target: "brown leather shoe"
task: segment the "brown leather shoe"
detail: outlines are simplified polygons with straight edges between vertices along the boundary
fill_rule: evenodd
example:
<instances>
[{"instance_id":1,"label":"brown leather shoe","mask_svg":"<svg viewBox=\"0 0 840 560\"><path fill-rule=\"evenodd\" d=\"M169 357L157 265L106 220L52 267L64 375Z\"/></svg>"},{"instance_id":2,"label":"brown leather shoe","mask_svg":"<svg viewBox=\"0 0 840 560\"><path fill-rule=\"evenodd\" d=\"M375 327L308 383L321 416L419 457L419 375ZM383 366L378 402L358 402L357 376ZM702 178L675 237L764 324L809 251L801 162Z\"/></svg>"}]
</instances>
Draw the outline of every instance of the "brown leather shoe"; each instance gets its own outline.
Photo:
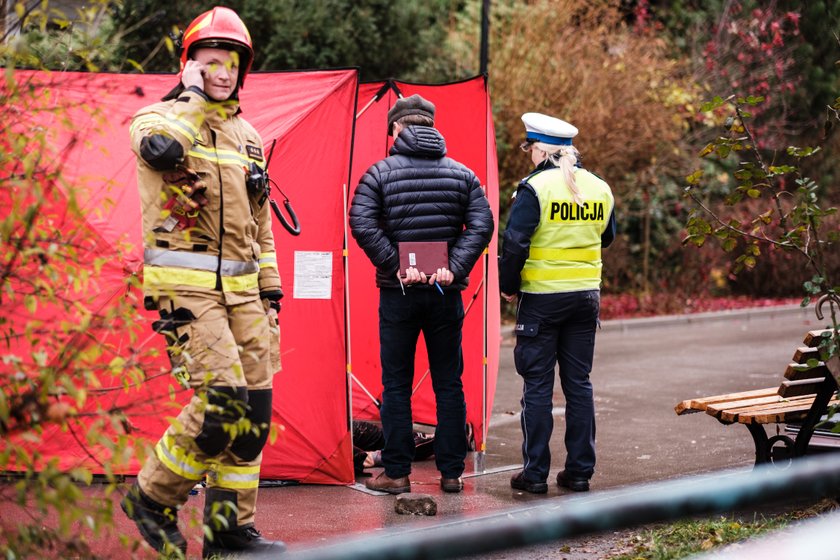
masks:
<instances>
[{"instance_id":1,"label":"brown leather shoe","mask_svg":"<svg viewBox=\"0 0 840 560\"><path fill-rule=\"evenodd\" d=\"M365 485L368 489L393 494L398 494L410 492L410 481L408 476L396 478L390 478L383 472L376 477L366 481Z\"/></svg>"},{"instance_id":2,"label":"brown leather shoe","mask_svg":"<svg viewBox=\"0 0 840 560\"><path fill-rule=\"evenodd\" d=\"M455 478L440 478L440 485L443 491L449 493L456 493L460 492L463 488L463 482L462 478L459 477Z\"/></svg>"}]
</instances>

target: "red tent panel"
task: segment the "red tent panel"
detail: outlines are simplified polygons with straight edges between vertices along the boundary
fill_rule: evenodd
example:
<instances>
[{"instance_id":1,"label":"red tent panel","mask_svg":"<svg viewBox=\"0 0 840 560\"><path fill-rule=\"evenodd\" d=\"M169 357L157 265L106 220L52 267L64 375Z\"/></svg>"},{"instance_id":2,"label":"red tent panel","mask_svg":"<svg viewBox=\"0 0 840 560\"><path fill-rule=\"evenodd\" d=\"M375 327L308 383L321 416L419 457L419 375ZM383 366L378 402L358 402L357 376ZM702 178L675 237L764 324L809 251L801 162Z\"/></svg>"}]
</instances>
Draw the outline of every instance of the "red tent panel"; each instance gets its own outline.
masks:
<instances>
[{"instance_id":1,"label":"red tent panel","mask_svg":"<svg viewBox=\"0 0 840 560\"><path fill-rule=\"evenodd\" d=\"M292 203L303 227L300 237L290 236L275 219L274 229L279 265L286 295L280 316L284 370L274 378L273 422L279 427L277 440L265 448L262 478L333 484L349 483L353 480L346 365L360 381L352 383L353 414L361 418L379 417L363 387L380 397L377 315L378 294L369 262L351 239L347 259L349 282L345 284L344 240L346 223L345 200L366 168L387 153L386 112L396 99L393 92L372 105L354 125L355 112L366 104L382 84L360 85L357 104L357 73L353 70L252 74L242 94L243 115L259 130L267 149L277 139L269 173ZM75 107L67 111L70 127L62 126L49 112L39 116L54 135L55 157L65 158L64 179L73 186L84 221L63 226L62 231L78 231L87 241L81 252L81 263L103 256L108 261L96 278L87 305L99 310L124 297L143 298L139 291L126 291L126 277L142 273L141 225L134 156L129 150L127 129L133 112L158 99L175 84L175 76L17 72L18 81L34 80L49 90L47 102ZM101 392L91 391L85 411L126 407L132 433L154 443L185 401L188 393L180 390L170 399L171 380L162 337L150 331L154 314L144 312L144 321L113 332L92 333L91 339L104 343L103 366L116 356L129 357L135 352L157 352L143 361L148 380L136 391L120 391L118 380L103 375ZM484 79L480 78L440 87L397 84L406 96L417 92L437 104L437 125L446 137L450 155L471 167L485 186L494 214L498 215L498 183L493 126ZM464 327L465 386L469 422L475 430L478 449L483 449L498 362L498 316L495 240L474 270L464 298L469 310ZM100 472L97 460L107 457L101 449L84 449L82 427L47 428L40 451L66 469L82 464ZM295 298L295 253L318 253L331 267L328 295L323 299ZM428 377L419 385L414 402L415 420L435 424L434 402ZM57 195L44 209L59 220L65 215L67 199ZM29 318L23 308L4 310L17 329ZM417 358L417 381L427 370L423 348ZM38 309L39 319L60 318L57 310ZM135 474L140 467L136 456L121 472ZM346 348L347 322L345 302L349 308L351 348ZM273 196L282 207L283 194L274 190ZM352 171L347 173L353 146Z\"/></svg>"},{"instance_id":2,"label":"red tent panel","mask_svg":"<svg viewBox=\"0 0 840 560\"><path fill-rule=\"evenodd\" d=\"M245 117L258 129L267 147L276 137L278 141L269 171L292 202L304 229L300 237L292 237L274 221L279 266L286 293L285 306L280 315L284 370L275 377L273 422L279 426L277 441L265 448L262 477L322 483L349 483L353 477L345 380L343 246L343 190L347 180L357 82L356 70L252 74L241 96ZM133 112L159 98L178 82L170 75L43 74L19 72L18 80L33 79L48 87L55 102L78 105L67 113L73 124L67 132L57 132L55 147L64 147L73 134L79 140L66 151L65 179L75 186L90 229L102 238L90 256L109 253L112 261L97 281L100 292L93 306L102 305L125 290L124 276L139 271L142 260L141 228L134 156L129 149L127 128ZM115 404L131 404L129 416L135 432L154 441L166 427L165 416L175 416L181 405L169 402L170 379L161 336L151 333L150 320L141 326L140 342L157 347L159 357L146 363L147 374L152 378L138 393L109 392L89 400L88 409L109 408ZM333 270L329 300L294 299L294 251L314 251L330 254ZM40 451L58 458L63 468L83 464L98 470L70 431L54 429L45 439ZM131 353L130 343L112 335L113 352ZM44 125L63 130L46 115ZM138 467L136 460L124 472L133 474ZM91 117L91 106L101 110L98 118ZM282 203L283 196L276 192L272 195ZM177 400L184 403L183 391Z\"/></svg>"}]
</instances>

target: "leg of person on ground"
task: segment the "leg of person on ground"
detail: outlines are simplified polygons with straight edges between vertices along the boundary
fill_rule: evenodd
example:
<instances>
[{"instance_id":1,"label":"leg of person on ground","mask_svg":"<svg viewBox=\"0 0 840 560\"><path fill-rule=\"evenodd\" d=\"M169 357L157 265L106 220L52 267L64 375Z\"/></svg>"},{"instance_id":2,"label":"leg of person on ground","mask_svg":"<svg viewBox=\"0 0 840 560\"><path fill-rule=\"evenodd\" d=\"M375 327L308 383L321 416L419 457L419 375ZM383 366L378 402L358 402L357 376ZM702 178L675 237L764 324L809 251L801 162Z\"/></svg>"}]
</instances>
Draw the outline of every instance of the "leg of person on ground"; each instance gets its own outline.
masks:
<instances>
[{"instance_id":1,"label":"leg of person on ground","mask_svg":"<svg viewBox=\"0 0 840 560\"><path fill-rule=\"evenodd\" d=\"M371 422L359 420L353 420L352 425L353 448L354 464L354 471L357 476L368 476L363 469L381 465L381 451L384 446L384 435L380 426Z\"/></svg>"}]
</instances>

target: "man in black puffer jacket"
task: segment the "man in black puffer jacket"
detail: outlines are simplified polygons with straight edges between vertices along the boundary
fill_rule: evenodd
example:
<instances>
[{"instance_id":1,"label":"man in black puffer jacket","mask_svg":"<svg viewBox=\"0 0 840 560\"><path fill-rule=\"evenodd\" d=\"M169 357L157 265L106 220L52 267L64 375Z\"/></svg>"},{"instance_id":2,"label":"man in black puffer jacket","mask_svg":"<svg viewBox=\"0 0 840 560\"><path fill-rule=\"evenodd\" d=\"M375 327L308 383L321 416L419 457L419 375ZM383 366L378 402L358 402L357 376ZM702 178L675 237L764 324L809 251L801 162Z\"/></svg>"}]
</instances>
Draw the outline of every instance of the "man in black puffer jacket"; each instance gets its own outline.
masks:
<instances>
[{"instance_id":1,"label":"man in black puffer jacket","mask_svg":"<svg viewBox=\"0 0 840 560\"><path fill-rule=\"evenodd\" d=\"M389 133L395 139L390 156L376 163L365 173L356 189L350 210L350 226L354 237L376 268L376 281L380 291L379 320L383 392L380 412L385 441L382 457L384 472L366 483L367 488L397 494L410 491L409 475L414 451L411 406L414 360L419 332L424 333L437 409L437 422L434 451L443 491L461 492L467 444L465 432L466 409L461 378L463 367L461 336L464 314L461 292L468 284L470 271L489 243L494 230L493 216L484 192L475 174L468 168L446 156L445 139L434 127L434 105L417 95L398 100L388 114ZM415 268L400 271L398 243L408 241L446 241L448 248L448 264L429 276Z\"/></svg>"}]
</instances>

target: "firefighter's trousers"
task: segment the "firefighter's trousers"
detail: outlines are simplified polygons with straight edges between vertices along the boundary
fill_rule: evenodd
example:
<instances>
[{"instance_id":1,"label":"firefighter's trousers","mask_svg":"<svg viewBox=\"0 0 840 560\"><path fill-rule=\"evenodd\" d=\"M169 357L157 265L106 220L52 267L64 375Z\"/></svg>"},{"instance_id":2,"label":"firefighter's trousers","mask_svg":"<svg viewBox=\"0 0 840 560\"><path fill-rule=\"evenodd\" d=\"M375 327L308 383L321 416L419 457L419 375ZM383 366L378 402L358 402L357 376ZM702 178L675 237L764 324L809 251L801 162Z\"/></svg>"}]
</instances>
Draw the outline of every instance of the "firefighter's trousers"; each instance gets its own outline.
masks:
<instances>
[{"instance_id":1,"label":"firefighter's trousers","mask_svg":"<svg viewBox=\"0 0 840 560\"><path fill-rule=\"evenodd\" d=\"M222 295L176 294L156 300L163 320L177 318L168 324L173 328L160 330L165 334L174 373L195 391L190 401L160 439L138 476L139 486L149 497L163 505L179 507L185 503L192 488L206 476L207 482L204 517L213 529L218 529L218 516L224 516L231 529L253 522L258 489L262 449L267 439L271 420L272 377L279 368L279 331L275 316L268 316L263 301L257 300L237 305L225 305ZM223 502L233 502L237 509L226 507Z\"/></svg>"}]
</instances>

